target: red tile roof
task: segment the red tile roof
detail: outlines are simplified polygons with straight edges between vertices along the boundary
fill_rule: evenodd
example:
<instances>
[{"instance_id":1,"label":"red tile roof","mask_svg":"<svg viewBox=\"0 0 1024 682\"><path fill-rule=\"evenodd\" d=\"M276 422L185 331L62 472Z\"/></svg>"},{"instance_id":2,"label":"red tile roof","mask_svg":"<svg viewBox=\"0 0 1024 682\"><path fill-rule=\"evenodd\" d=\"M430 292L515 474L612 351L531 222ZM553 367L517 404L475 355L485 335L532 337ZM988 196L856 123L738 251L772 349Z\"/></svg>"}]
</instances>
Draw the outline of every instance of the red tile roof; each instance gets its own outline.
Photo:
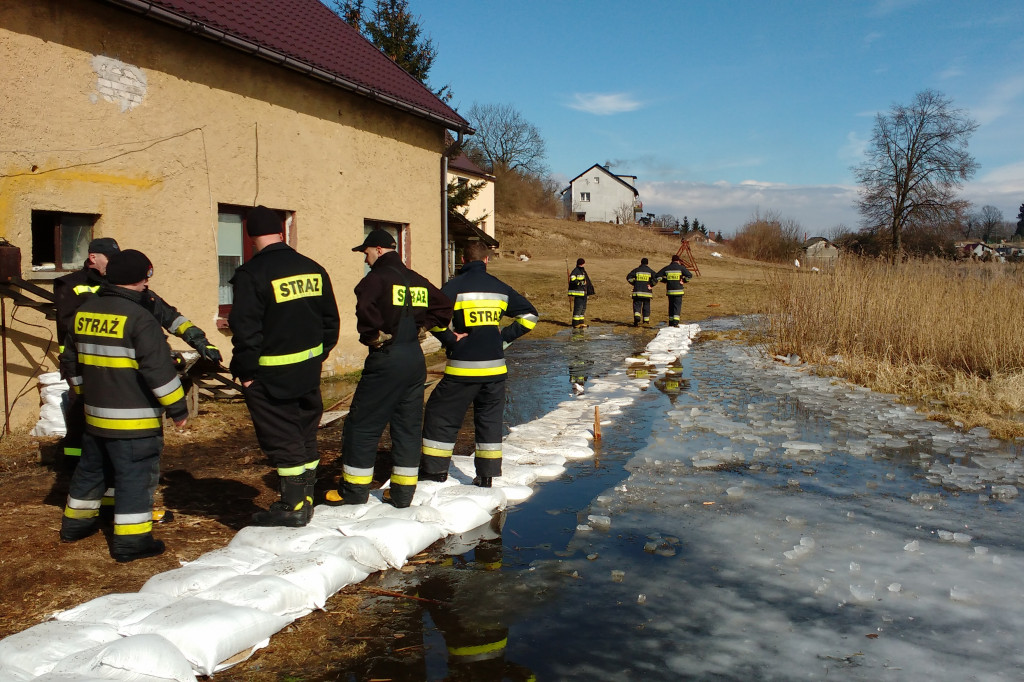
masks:
<instances>
[{"instance_id":1,"label":"red tile roof","mask_svg":"<svg viewBox=\"0 0 1024 682\"><path fill-rule=\"evenodd\" d=\"M460 170L464 172L482 177L493 179L494 176L486 172L476 164L467 156L465 152L460 150L459 154L454 158L450 160L448 166L449 170Z\"/></svg>"},{"instance_id":2,"label":"red tile roof","mask_svg":"<svg viewBox=\"0 0 1024 682\"><path fill-rule=\"evenodd\" d=\"M354 29L318 0L105 0L110 3L176 26L190 32L293 69L310 76L443 124L449 128L471 130L467 121L433 94L429 89L394 63Z\"/></svg>"}]
</instances>

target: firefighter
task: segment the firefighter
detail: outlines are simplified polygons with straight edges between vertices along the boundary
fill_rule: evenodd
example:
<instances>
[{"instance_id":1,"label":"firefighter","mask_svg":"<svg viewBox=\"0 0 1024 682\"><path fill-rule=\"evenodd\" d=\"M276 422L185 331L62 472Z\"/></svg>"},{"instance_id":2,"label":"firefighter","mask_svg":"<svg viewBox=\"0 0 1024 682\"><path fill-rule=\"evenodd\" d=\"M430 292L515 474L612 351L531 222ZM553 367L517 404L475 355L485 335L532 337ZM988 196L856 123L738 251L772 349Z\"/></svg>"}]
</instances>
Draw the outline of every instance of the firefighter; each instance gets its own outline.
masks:
<instances>
[{"instance_id":1,"label":"firefighter","mask_svg":"<svg viewBox=\"0 0 1024 682\"><path fill-rule=\"evenodd\" d=\"M97 529L99 510L106 485L104 469L107 462L112 468L118 493L114 505L114 526L111 554L120 563L162 554L165 543L152 537L153 499L159 475L159 459L163 445L162 415L165 410L177 426L185 426L188 413L185 396L159 322L144 306L146 287L153 271L149 259L139 251L128 250L112 255L107 266L107 282L77 310L61 360L62 369L84 404L85 424L81 460L72 477L60 531L61 541L73 542L89 536Z\"/></svg>"},{"instance_id":2,"label":"firefighter","mask_svg":"<svg viewBox=\"0 0 1024 682\"><path fill-rule=\"evenodd\" d=\"M355 288L357 327L360 340L369 350L344 427L342 445L342 474L339 489L328 491L325 502L330 505L367 503L379 441L386 425L390 424L391 456L390 501L397 507L409 507L417 484L426 370L418 327L442 332L449 325L452 313L452 302L425 278L403 264L392 235L381 229L373 229L353 252L362 252L370 270Z\"/></svg>"},{"instance_id":3,"label":"firefighter","mask_svg":"<svg viewBox=\"0 0 1024 682\"><path fill-rule=\"evenodd\" d=\"M568 294L573 302L572 323L572 328L584 328L589 326L584 322L588 296L593 295L595 291L591 281L584 267L585 261L582 257L576 260L576 266L569 275Z\"/></svg>"},{"instance_id":4,"label":"firefighter","mask_svg":"<svg viewBox=\"0 0 1024 682\"><path fill-rule=\"evenodd\" d=\"M486 272L490 249L480 242L472 242L463 251L463 266L459 275L443 286L441 292L455 303L451 328L433 334L442 342L448 358L444 376L431 394L425 409L420 478L438 481L446 481L457 435L469 405L473 405L475 433L475 486L491 487L493 477L501 476L502 433L506 372L504 349L513 341L534 328L538 319L537 311L531 303L508 285ZM505 315L514 321L503 328L498 325Z\"/></svg>"},{"instance_id":5,"label":"firefighter","mask_svg":"<svg viewBox=\"0 0 1024 682\"><path fill-rule=\"evenodd\" d=\"M646 257L641 259L640 265L629 272L626 277L626 281L633 286L631 297L634 321L632 326L637 327L642 322L649 325L652 294L656 274L654 270L648 266L649 261Z\"/></svg>"},{"instance_id":6,"label":"firefighter","mask_svg":"<svg viewBox=\"0 0 1024 682\"><path fill-rule=\"evenodd\" d=\"M89 243L87 259L80 270L54 280L54 292L56 311L57 340L60 352L64 350L65 338L72 325L76 310L105 283L106 266L110 257L119 252L119 244L113 238L96 238ZM216 363L221 361L221 352L209 342L204 332L148 288L144 293L142 303L157 319L166 330L182 339L200 353L202 357ZM85 423L81 402L70 390L64 414L67 430L63 443L64 467L73 469L81 454L81 439Z\"/></svg>"},{"instance_id":7,"label":"firefighter","mask_svg":"<svg viewBox=\"0 0 1024 682\"><path fill-rule=\"evenodd\" d=\"M253 525L298 527L307 525L313 513L313 496L318 464L317 434L323 407L320 386L322 364L338 341L339 316L331 281L324 267L285 244L283 222L277 212L259 205L248 212L245 228L256 254L237 269L232 279L233 301L228 323L232 332L233 354L230 366L232 374L240 380L259 445L279 475L280 499L252 516Z\"/></svg>"},{"instance_id":8,"label":"firefighter","mask_svg":"<svg viewBox=\"0 0 1024 682\"><path fill-rule=\"evenodd\" d=\"M668 324L672 327L678 327L680 323L682 302L684 294L684 285L694 276L682 263L681 258L677 255L673 255L670 264L661 269L656 276L656 282L665 282L668 301Z\"/></svg>"}]
</instances>

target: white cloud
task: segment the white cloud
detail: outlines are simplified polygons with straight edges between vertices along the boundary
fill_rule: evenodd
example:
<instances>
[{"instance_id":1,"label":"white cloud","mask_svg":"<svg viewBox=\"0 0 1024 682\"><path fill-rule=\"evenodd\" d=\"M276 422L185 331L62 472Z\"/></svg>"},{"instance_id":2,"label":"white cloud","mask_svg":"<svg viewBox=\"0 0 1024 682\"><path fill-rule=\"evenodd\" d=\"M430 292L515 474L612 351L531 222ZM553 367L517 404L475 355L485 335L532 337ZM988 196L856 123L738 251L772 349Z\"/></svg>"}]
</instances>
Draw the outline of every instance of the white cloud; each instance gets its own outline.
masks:
<instances>
[{"instance_id":1,"label":"white cloud","mask_svg":"<svg viewBox=\"0 0 1024 682\"><path fill-rule=\"evenodd\" d=\"M796 220L810 237L822 234L841 223L852 229L857 227L859 219L854 203L857 197L857 187L838 185L804 186L748 180L738 183L720 182L708 183L676 181L668 182L639 182L638 187L646 212L671 213L679 217L697 218L712 230L732 234L757 212L775 211L784 217Z\"/></svg>"},{"instance_id":2,"label":"white cloud","mask_svg":"<svg viewBox=\"0 0 1024 682\"><path fill-rule=\"evenodd\" d=\"M861 138L855 131L850 131L846 137L846 143L840 147L837 153L837 158L844 163L851 165L859 163L864 160L869 141L865 138Z\"/></svg>"},{"instance_id":3,"label":"white cloud","mask_svg":"<svg viewBox=\"0 0 1024 682\"><path fill-rule=\"evenodd\" d=\"M971 108L971 114L983 125L991 123L997 119L1011 112L1018 112L1021 108L1021 104L1018 100L1024 95L1024 76L1015 76L996 84L980 104Z\"/></svg>"},{"instance_id":4,"label":"white cloud","mask_svg":"<svg viewBox=\"0 0 1024 682\"><path fill-rule=\"evenodd\" d=\"M963 196L974 204L976 209L986 205L994 205L1002 211L1005 219L1015 221L1019 208L1024 201L1024 160L996 168L984 174L977 179L966 184L963 190Z\"/></svg>"},{"instance_id":5,"label":"white cloud","mask_svg":"<svg viewBox=\"0 0 1024 682\"><path fill-rule=\"evenodd\" d=\"M608 115L638 110L643 104L626 93L574 93L572 100L566 105L570 108L597 115Z\"/></svg>"}]
</instances>

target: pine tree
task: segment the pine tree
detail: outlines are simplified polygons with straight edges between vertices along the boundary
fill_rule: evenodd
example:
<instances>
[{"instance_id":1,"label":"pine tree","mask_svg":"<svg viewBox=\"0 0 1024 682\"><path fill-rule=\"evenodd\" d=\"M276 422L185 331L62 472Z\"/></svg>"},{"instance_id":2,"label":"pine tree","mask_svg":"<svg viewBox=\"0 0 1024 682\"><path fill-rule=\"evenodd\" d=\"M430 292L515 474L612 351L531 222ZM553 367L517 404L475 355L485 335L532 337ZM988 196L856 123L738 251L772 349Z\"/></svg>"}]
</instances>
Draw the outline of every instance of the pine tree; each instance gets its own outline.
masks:
<instances>
[{"instance_id":1,"label":"pine tree","mask_svg":"<svg viewBox=\"0 0 1024 682\"><path fill-rule=\"evenodd\" d=\"M1020 210L1017 216L1018 220L1016 224L1017 228L1014 234L1014 237L1024 237L1024 204L1020 205Z\"/></svg>"}]
</instances>

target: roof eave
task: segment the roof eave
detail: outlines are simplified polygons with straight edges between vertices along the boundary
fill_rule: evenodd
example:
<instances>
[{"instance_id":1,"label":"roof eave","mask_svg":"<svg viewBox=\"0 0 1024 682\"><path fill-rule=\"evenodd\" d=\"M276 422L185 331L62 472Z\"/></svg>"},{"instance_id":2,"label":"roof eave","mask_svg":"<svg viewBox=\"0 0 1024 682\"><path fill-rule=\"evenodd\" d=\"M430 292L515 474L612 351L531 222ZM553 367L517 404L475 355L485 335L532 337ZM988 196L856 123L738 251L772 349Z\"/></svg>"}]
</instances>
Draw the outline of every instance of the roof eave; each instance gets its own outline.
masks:
<instances>
[{"instance_id":1,"label":"roof eave","mask_svg":"<svg viewBox=\"0 0 1024 682\"><path fill-rule=\"evenodd\" d=\"M103 0L108 3L160 21L208 39L324 82L344 90L354 93L439 124L470 136L476 132L465 120L445 117L347 79L303 61L208 25L202 22L155 5L148 0Z\"/></svg>"}]
</instances>

